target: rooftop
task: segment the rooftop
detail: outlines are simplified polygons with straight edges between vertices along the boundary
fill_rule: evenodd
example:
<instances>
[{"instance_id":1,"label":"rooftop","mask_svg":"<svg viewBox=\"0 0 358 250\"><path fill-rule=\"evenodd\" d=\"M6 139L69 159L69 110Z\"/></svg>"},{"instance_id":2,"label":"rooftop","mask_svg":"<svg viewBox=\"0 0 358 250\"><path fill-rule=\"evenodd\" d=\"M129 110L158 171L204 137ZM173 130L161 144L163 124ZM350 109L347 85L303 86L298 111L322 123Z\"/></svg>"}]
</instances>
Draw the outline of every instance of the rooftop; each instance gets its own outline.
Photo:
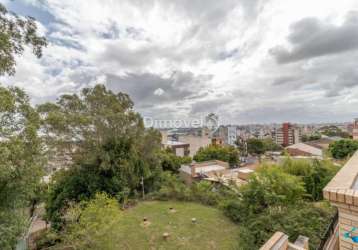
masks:
<instances>
[{"instance_id":1,"label":"rooftop","mask_svg":"<svg viewBox=\"0 0 358 250\"><path fill-rule=\"evenodd\" d=\"M291 145L285 148L292 149L297 149L301 151L306 152L312 155L321 156L323 155L322 149L316 147L312 145L310 145L306 143L298 143Z\"/></svg>"},{"instance_id":2,"label":"rooftop","mask_svg":"<svg viewBox=\"0 0 358 250\"><path fill-rule=\"evenodd\" d=\"M211 161L207 161L203 162L193 163L189 165L182 165L180 169L180 170L193 176L193 177L198 175L199 174L203 174L207 175L208 173L212 173L221 172L229 168L228 163L221 161L217 160L213 160Z\"/></svg>"},{"instance_id":3,"label":"rooftop","mask_svg":"<svg viewBox=\"0 0 358 250\"><path fill-rule=\"evenodd\" d=\"M182 142L174 141L168 141L164 143L164 145L173 146L185 146L190 144Z\"/></svg>"}]
</instances>

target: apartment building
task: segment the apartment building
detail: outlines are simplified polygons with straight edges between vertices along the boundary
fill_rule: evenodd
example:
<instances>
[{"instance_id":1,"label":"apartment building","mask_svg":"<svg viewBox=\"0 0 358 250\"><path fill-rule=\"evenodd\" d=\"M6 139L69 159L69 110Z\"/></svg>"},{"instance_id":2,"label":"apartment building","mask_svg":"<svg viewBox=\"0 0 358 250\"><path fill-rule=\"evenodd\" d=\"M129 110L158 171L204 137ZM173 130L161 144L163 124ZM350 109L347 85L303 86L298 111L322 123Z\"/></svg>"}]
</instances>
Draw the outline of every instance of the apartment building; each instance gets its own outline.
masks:
<instances>
[{"instance_id":1,"label":"apartment building","mask_svg":"<svg viewBox=\"0 0 358 250\"><path fill-rule=\"evenodd\" d=\"M216 139L220 138L224 143L224 144L233 146L237 145L235 143L237 140L237 127L235 126L222 126L213 134L213 138L217 138Z\"/></svg>"},{"instance_id":2,"label":"apartment building","mask_svg":"<svg viewBox=\"0 0 358 250\"><path fill-rule=\"evenodd\" d=\"M282 127L276 129L275 132L275 140L278 145L281 145L285 147L288 146L298 143L301 141L301 134L300 129L296 127L289 123L284 123L283 122Z\"/></svg>"},{"instance_id":3,"label":"apartment building","mask_svg":"<svg viewBox=\"0 0 358 250\"><path fill-rule=\"evenodd\" d=\"M180 135L178 136L178 140L183 143L185 143L189 145L189 156L193 157L197 152L200 148L203 148L208 146L212 144L212 139L206 134L202 134L201 136L197 135Z\"/></svg>"},{"instance_id":4,"label":"apartment building","mask_svg":"<svg viewBox=\"0 0 358 250\"><path fill-rule=\"evenodd\" d=\"M237 144L235 144L237 140L237 128L234 126L230 126L228 127L227 128L228 133L227 140L227 144L232 145L230 146L234 146Z\"/></svg>"}]
</instances>

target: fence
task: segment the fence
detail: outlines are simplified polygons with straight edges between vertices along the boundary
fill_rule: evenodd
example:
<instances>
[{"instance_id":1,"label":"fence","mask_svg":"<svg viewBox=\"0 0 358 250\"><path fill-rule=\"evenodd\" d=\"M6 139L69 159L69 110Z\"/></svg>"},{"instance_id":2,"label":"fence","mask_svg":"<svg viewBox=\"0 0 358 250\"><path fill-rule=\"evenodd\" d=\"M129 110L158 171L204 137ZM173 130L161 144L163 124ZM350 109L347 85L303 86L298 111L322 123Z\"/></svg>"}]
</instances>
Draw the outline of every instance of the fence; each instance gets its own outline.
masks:
<instances>
[{"instance_id":1,"label":"fence","mask_svg":"<svg viewBox=\"0 0 358 250\"><path fill-rule=\"evenodd\" d=\"M337 211L331 221L325 232L322 237L321 240L320 244L316 250L325 250L325 247L328 242L331 238L334 233L336 227L338 223L338 211Z\"/></svg>"}]
</instances>

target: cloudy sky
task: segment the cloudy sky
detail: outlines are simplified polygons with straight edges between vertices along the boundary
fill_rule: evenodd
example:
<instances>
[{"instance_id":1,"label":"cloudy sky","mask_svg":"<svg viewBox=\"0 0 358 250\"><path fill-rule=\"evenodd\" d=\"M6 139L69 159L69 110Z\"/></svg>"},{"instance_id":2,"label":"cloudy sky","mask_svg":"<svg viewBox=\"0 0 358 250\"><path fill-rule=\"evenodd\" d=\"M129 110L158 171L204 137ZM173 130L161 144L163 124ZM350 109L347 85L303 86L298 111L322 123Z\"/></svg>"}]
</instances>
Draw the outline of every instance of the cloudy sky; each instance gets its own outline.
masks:
<instances>
[{"instance_id":1,"label":"cloudy sky","mask_svg":"<svg viewBox=\"0 0 358 250\"><path fill-rule=\"evenodd\" d=\"M198 118L210 112L215 112L228 123L264 123L288 121L303 122L349 121L358 116L358 0L152 0L0 0L11 10L23 15L30 15L38 20L41 34L45 35L49 42L42 59L38 60L28 51L18 61L16 76L0 78L2 84L19 86L27 90L35 104L56 99L59 95L70 92L77 92L83 87L101 83L114 90L128 93L135 102L135 108L145 116L160 119L189 119Z\"/></svg>"}]
</instances>

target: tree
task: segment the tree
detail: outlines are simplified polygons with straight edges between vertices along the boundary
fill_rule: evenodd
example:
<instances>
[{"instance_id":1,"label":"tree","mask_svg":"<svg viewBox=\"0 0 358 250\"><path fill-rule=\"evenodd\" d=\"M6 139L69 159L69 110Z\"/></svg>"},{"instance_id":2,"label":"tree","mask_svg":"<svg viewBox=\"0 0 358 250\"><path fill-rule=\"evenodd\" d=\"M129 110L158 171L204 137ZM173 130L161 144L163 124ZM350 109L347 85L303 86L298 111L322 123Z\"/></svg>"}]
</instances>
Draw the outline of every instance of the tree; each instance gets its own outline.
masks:
<instances>
[{"instance_id":1,"label":"tree","mask_svg":"<svg viewBox=\"0 0 358 250\"><path fill-rule=\"evenodd\" d=\"M47 208L47 214L55 227L60 228L62 224L61 216L71 203L92 198L98 192L104 192L122 201L128 197L136 197L138 192L148 192L159 188L158 177L162 171L159 153L161 149L161 139L159 131L152 129L145 129L140 115L133 110L133 104L128 95L121 93L115 94L102 85L98 85L93 88L84 89L80 96L74 95L62 95L56 104L50 103L39 106L38 109L43 118L42 123L42 128L49 146L52 150L61 152L70 155L73 159L73 163L67 171L62 171L51 185Z\"/></svg>"},{"instance_id":2,"label":"tree","mask_svg":"<svg viewBox=\"0 0 358 250\"><path fill-rule=\"evenodd\" d=\"M314 133L316 134L306 135L302 135L301 140L303 141L301 142L313 141L321 139L321 137L322 137L320 133Z\"/></svg>"},{"instance_id":3,"label":"tree","mask_svg":"<svg viewBox=\"0 0 358 250\"><path fill-rule=\"evenodd\" d=\"M351 138L351 136L348 132L342 131L339 127L332 125L330 126L325 126L320 128L321 133L324 135L332 137L336 136L337 137L347 138Z\"/></svg>"},{"instance_id":4,"label":"tree","mask_svg":"<svg viewBox=\"0 0 358 250\"><path fill-rule=\"evenodd\" d=\"M33 52L37 57L42 57L42 48L47 45L46 39L42 37L37 34L37 27L36 23L34 19L30 17L25 18L17 16L17 15L8 11L0 2L0 75L8 74L12 76L15 72L15 67L16 63L15 59L17 55L22 55L25 46L30 45L32 46Z\"/></svg>"},{"instance_id":5,"label":"tree","mask_svg":"<svg viewBox=\"0 0 358 250\"><path fill-rule=\"evenodd\" d=\"M314 201L319 201L323 199L323 189L334 176L335 176L339 169L339 167L335 166L331 161L327 160L315 160L311 161L305 160L294 160L288 157L282 164L282 167L286 173L296 176L300 177L304 184L306 191L307 195Z\"/></svg>"},{"instance_id":6,"label":"tree","mask_svg":"<svg viewBox=\"0 0 358 250\"><path fill-rule=\"evenodd\" d=\"M119 232L117 231L120 225L122 213L116 200L103 193L100 193L95 196L93 200L79 204L70 209L67 214L66 217L69 223L68 227L63 237L63 247L71 247L75 249L100 249L107 250L118 249L120 243L116 239Z\"/></svg>"},{"instance_id":7,"label":"tree","mask_svg":"<svg viewBox=\"0 0 358 250\"><path fill-rule=\"evenodd\" d=\"M251 138L247 140L247 150L249 154L257 155L261 155L261 154L265 153L266 150L264 142L262 140L254 138Z\"/></svg>"},{"instance_id":8,"label":"tree","mask_svg":"<svg viewBox=\"0 0 358 250\"><path fill-rule=\"evenodd\" d=\"M264 144L265 151L280 151L282 150L282 146L281 146L276 143L270 138L266 138L262 140Z\"/></svg>"},{"instance_id":9,"label":"tree","mask_svg":"<svg viewBox=\"0 0 358 250\"><path fill-rule=\"evenodd\" d=\"M30 105L28 96L21 90L17 88L8 88L0 87L0 202L0 249L13 249L18 236L22 233L26 225L27 214L23 208L29 205L29 201L34 197L34 191L40 180L42 163L41 150L39 141L37 137L37 131L39 123L38 115L34 109ZM28 18L25 19L7 11L7 10L0 2L0 76L6 74L13 75L15 72L15 58L23 53L25 46L31 45L34 53L37 57L41 57L42 53L42 49L46 44L46 39L37 35L37 28L34 18Z\"/></svg>"},{"instance_id":10,"label":"tree","mask_svg":"<svg viewBox=\"0 0 358 250\"><path fill-rule=\"evenodd\" d=\"M42 131L44 132L47 144L53 152L65 154L75 157L80 157L85 153L91 152L99 148L108 140L120 138L134 138L138 137L138 143L145 135L143 121L139 114L133 110L133 103L128 95L120 92L116 94L111 91L106 89L104 85L97 85L92 88L84 88L79 95L75 94L71 95L62 95L56 103L46 103L38 106L38 110L43 118L42 123ZM148 149L146 144L141 146Z\"/></svg>"},{"instance_id":11,"label":"tree","mask_svg":"<svg viewBox=\"0 0 358 250\"><path fill-rule=\"evenodd\" d=\"M169 149L167 150L162 150L159 155L160 156L161 164L163 171L169 171L174 173L178 173L180 168L182 164L190 164L192 160L191 161L191 157L183 157L177 156Z\"/></svg>"},{"instance_id":12,"label":"tree","mask_svg":"<svg viewBox=\"0 0 358 250\"><path fill-rule=\"evenodd\" d=\"M30 206L30 201L34 198L36 189L40 181L44 161L42 155L41 143L37 135L37 131L39 128L39 117L35 109L31 107L28 96L23 91L18 88L8 88L0 87L0 121L1 125L0 130L0 240L0 249L12 249L18 236L22 233L26 224L25 222L28 215L24 211L24 207Z\"/></svg>"},{"instance_id":13,"label":"tree","mask_svg":"<svg viewBox=\"0 0 358 250\"><path fill-rule=\"evenodd\" d=\"M298 177L287 174L279 166L263 166L254 174L250 177L247 185L242 186L240 191L244 204L249 207L253 213L258 213L270 207L277 206L285 206L289 204L293 204L299 202L302 198L305 190L302 181Z\"/></svg>"},{"instance_id":14,"label":"tree","mask_svg":"<svg viewBox=\"0 0 358 250\"><path fill-rule=\"evenodd\" d=\"M67 170L60 171L54 179L50 186L49 197L46 205L47 215L52 224L55 229L60 229L63 225L62 216L71 203L93 198L96 193L103 192L122 201L128 197L138 197L138 193L141 193L144 184L144 191L149 192L159 188L159 176L161 172L160 164L151 165L150 161L144 158L136 144L131 139L117 138L105 143L100 150L94 151L86 155L87 157L77 162ZM144 182L142 185L142 176Z\"/></svg>"},{"instance_id":15,"label":"tree","mask_svg":"<svg viewBox=\"0 0 358 250\"><path fill-rule=\"evenodd\" d=\"M233 167L237 165L239 161L239 154L238 150L231 146L227 146L209 145L209 146L202 148L200 148L193 158L195 161L199 162L211 160L219 160L223 161L228 162L231 167Z\"/></svg>"},{"instance_id":16,"label":"tree","mask_svg":"<svg viewBox=\"0 0 358 250\"><path fill-rule=\"evenodd\" d=\"M321 238L332 219L334 210L324 204L299 203L278 209L268 209L257 215L252 216L248 218L241 224L238 244L241 249L258 249L271 238L274 233L278 231L283 232L288 235L291 242L295 241L300 234L309 237L309 249L317 249L321 241Z\"/></svg>"},{"instance_id":17,"label":"tree","mask_svg":"<svg viewBox=\"0 0 358 250\"><path fill-rule=\"evenodd\" d=\"M353 140L349 139L344 139L342 140L336 141L330 144L329 146L329 150L332 156L336 159L342 159L348 157L350 157L355 152L358 150L358 141Z\"/></svg>"},{"instance_id":18,"label":"tree","mask_svg":"<svg viewBox=\"0 0 358 250\"><path fill-rule=\"evenodd\" d=\"M310 238L310 248L315 249L319 245L322 235L333 217L334 209L323 203L316 203L308 202L304 199L305 195L305 189L300 177L292 175L286 172L282 166L264 166L256 173L250 177L248 184L240 187L237 198L231 198L222 202L222 208L227 216L240 225L240 232L238 245L240 249L257 249L263 245L277 230L288 234L292 242L300 235L304 235ZM299 172L304 172L307 170L299 168Z\"/></svg>"},{"instance_id":19,"label":"tree","mask_svg":"<svg viewBox=\"0 0 358 250\"><path fill-rule=\"evenodd\" d=\"M238 137L238 138L235 142L235 144L240 153L241 156L247 156L247 144L246 140L240 137Z\"/></svg>"}]
</instances>

